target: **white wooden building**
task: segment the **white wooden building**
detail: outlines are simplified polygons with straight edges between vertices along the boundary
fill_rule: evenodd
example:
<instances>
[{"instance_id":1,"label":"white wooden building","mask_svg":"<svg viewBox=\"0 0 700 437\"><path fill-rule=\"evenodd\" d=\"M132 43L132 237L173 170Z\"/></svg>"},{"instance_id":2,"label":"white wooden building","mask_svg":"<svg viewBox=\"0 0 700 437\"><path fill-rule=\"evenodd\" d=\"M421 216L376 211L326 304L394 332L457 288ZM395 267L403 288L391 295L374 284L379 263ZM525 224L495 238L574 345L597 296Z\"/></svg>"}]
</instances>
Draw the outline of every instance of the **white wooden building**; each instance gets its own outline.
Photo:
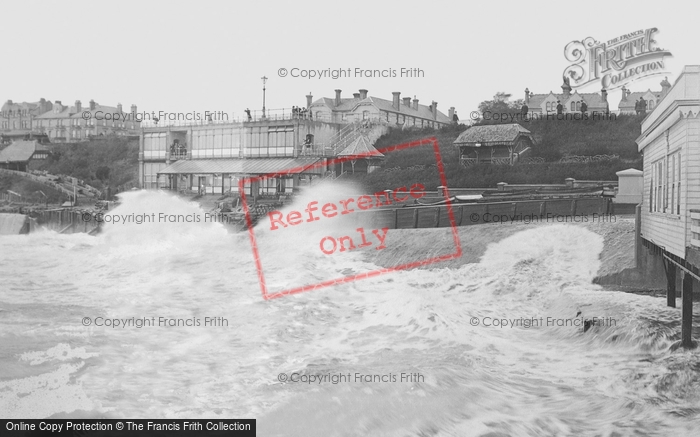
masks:
<instances>
[{"instance_id":1,"label":"white wooden building","mask_svg":"<svg viewBox=\"0 0 700 437\"><path fill-rule=\"evenodd\" d=\"M644 251L637 256L661 258L668 281L669 295L668 305L675 306L675 289L678 271L682 272L684 293L683 318L686 322L686 310L692 311L692 305L686 298L691 299L693 283L700 272L700 65L686 66L669 91L658 103L642 122L641 134L637 141L644 163L643 175L644 191L640 217L640 236Z\"/></svg>"}]
</instances>

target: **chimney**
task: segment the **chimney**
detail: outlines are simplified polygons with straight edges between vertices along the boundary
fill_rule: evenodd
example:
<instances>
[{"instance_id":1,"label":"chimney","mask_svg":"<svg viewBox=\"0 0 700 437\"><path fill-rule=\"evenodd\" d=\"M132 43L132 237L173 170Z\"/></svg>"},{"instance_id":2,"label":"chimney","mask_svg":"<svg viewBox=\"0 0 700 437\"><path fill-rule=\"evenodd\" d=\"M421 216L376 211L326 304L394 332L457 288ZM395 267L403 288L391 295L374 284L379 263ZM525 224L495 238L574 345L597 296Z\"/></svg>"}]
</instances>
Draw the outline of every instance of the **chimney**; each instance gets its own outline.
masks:
<instances>
[{"instance_id":1,"label":"chimney","mask_svg":"<svg viewBox=\"0 0 700 437\"><path fill-rule=\"evenodd\" d=\"M307 109L311 106L312 102L313 95L312 97L311 91L307 96L306 94L307 105Z\"/></svg>"},{"instance_id":2,"label":"chimney","mask_svg":"<svg viewBox=\"0 0 700 437\"><path fill-rule=\"evenodd\" d=\"M339 89L336 89L335 92L335 106L339 106L341 102L341 92L343 92Z\"/></svg>"},{"instance_id":3,"label":"chimney","mask_svg":"<svg viewBox=\"0 0 700 437\"><path fill-rule=\"evenodd\" d=\"M368 90L364 89L361 89L359 90L360 94L360 98L362 99L366 99L368 94Z\"/></svg>"},{"instance_id":4,"label":"chimney","mask_svg":"<svg viewBox=\"0 0 700 437\"><path fill-rule=\"evenodd\" d=\"M404 97L403 100L403 104L408 108L410 108L411 104L411 98L409 97Z\"/></svg>"},{"instance_id":5,"label":"chimney","mask_svg":"<svg viewBox=\"0 0 700 437\"><path fill-rule=\"evenodd\" d=\"M122 109L122 104L120 103L118 103L117 107L117 111L118 113L122 113L123 112Z\"/></svg>"},{"instance_id":6,"label":"chimney","mask_svg":"<svg viewBox=\"0 0 700 437\"><path fill-rule=\"evenodd\" d=\"M561 87L562 89L564 99L565 98L569 97L571 95L571 91L572 89L567 78L565 76L564 79L563 83Z\"/></svg>"},{"instance_id":7,"label":"chimney","mask_svg":"<svg viewBox=\"0 0 700 437\"><path fill-rule=\"evenodd\" d=\"M95 101L91 99L89 103L90 107L89 105L91 111L95 110L96 105Z\"/></svg>"},{"instance_id":8,"label":"chimney","mask_svg":"<svg viewBox=\"0 0 700 437\"><path fill-rule=\"evenodd\" d=\"M418 110L419 105L418 107L419 100L414 97L413 102L413 109Z\"/></svg>"},{"instance_id":9,"label":"chimney","mask_svg":"<svg viewBox=\"0 0 700 437\"><path fill-rule=\"evenodd\" d=\"M399 110L400 108L400 92L392 92L393 97L393 101L392 105L395 109Z\"/></svg>"},{"instance_id":10,"label":"chimney","mask_svg":"<svg viewBox=\"0 0 700 437\"><path fill-rule=\"evenodd\" d=\"M131 106L131 113L134 114L137 112L137 106L133 104Z\"/></svg>"},{"instance_id":11,"label":"chimney","mask_svg":"<svg viewBox=\"0 0 700 437\"><path fill-rule=\"evenodd\" d=\"M623 102L627 101L627 90L625 86L623 84L623 87L621 89L622 95L621 102Z\"/></svg>"},{"instance_id":12,"label":"chimney","mask_svg":"<svg viewBox=\"0 0 700 437\"><path fill-rule=\"evenodd\" d=\"M671 84L670 83L667 79L667 75L664 80L661 83L662 90L661 95L661 99L662 99L667 95L671 88Z\"/></svg>"},{"instance_id":13,"label":"chimney","mask_svg":"<svg viewBox=\"0 0 700 437\"><path fill-rule=\"evenodd\" d=\"M360 93L353 93L353 98L356 99L360 99Z\"/></svg>"},{"instance_id":14,"label":"chimney","mask_svg":"<svg viewBox=\"0 0 700 437\"><path fill-rule=\"evenodd\" d=\"M8 105L12 105L13 103L13 101L9 99L8 98L7 103Z\"/></svg>"},{"instance_id":15,"label":"chimney","mask_svg":"<svg viewBox=\"0 0 700 437\"><path fill-rule=\"evenodd\" d=\"M448 111L448 116L450 120L453 120L455 111L455 109L454 107L450 107Z\"/></svg>"},{"instance_id":16,"label":"chimney","mask_svg":"<svg viewBox=\"0 0 700 437\"><path fill-rule=\"evenodd\" d=\"M601 93L601 97L603 102L607 102L607 90L604 88L602 88Z\"/></svg>"},{"instance_id":17,"label":"chimney","mask_svg":"<svg viewBox=\"0 0 700 437\"><path fill-rule=\"evenodd\" d=\"M62 105L61 101L58 100L54 102L56 103L54 104L58 105Z\"/></svg>"},{"instance_id":18,"label":"chimney","mask_svg":"<svg viewBox=\"0 0 700 437\"><path fill-rule=\"evenodd\" d=\"M76 100L75 103L76 110L77 112L81 112L82 111L82 107L81 102L80 100Z\"/></svg>"},{"instance_id":19,"label":"chimney","mask_svg":"<svg viewBox=\"0 0 700 437\"><path fill-rule=\"evenodd\" d=\"M530 100L530 93L528 88L526 88L525 91L525 95L524 104L529 106Z\"/></svg>"},{"instance_id":20,"label":"chimney","mask_svg":"<svg viewBox=\"0 0 700 437\"><path fill-rule=\"evenodd\" d=\"M433 117L434 120L438 119L437 118L437 105L438 103L434 101L432 101L432 105L431 105Z\"/></svg>"}]
</instances>

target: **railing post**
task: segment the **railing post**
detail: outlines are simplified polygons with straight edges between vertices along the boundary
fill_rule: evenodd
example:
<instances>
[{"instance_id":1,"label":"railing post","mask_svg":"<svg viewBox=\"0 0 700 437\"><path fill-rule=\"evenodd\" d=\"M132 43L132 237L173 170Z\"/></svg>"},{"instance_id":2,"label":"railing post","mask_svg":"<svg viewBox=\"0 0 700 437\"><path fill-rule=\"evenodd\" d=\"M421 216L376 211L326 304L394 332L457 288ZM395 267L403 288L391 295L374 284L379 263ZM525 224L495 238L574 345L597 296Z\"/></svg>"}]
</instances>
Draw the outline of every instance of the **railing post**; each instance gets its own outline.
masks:
<instances>
[{"instance_id":1,"label":"railing post","mask_svg":"<svg viewBox=\"0 0 700 437\"><path fill-rule=\"evenodd\" d=\"M462 225L463 215L463 211L464 207L465 206L461 205L459 207L459 217L458 226L460 226Z\"/></svg>"},{"instance_id":2,"label":"railing post","mask_svg":"<svg viewBox=\"0 0 700 437\"><path fill-rule=\"evenodd\" d=\"M667 286L667 307L676 307L676 267L674 263L667 259L664 259L664 264L666 268Z\"/></svg>"},{"instance_id":3,"label":"railing post","mask_svg":"<svg viewBox=\"0 0 700 437\"><path fill-rule=\"evenodd\" d=\"M413 227L415 230L418 226L418 220L419 208L414 208L413 217Z\"/></svg>"},{"instance_id":4,"label":"railing post","mask_svg":"<svg viewBox=\"0 0 700 437\"><path fill-rule=\"evenodd\" d=\"M692 301L693 277L687 272L685 272L683 282L682 307L681 346L685 348L693 348L692 333Z\"/></svg>"},{"instance_id":5,"label":"railing post","mask_svg":"<svg viewBox=\"0 0 700 437\"><path fill-rule=\"evenodd\" d=\"M435 219L435 223L434 227L439 227L440 217L440 206L436 207Z\"/></svg>"},{"instance_id":6,"label":"railing post","mask_svg":"<svg viewBox=\"0 0 700 437\"><path fill-rule=\"evenodd\" d=\"M398 229L398 222L399 210L398 208L393 211L395 211L394 218L394 229Z\"/></svg>"}]
</instances>

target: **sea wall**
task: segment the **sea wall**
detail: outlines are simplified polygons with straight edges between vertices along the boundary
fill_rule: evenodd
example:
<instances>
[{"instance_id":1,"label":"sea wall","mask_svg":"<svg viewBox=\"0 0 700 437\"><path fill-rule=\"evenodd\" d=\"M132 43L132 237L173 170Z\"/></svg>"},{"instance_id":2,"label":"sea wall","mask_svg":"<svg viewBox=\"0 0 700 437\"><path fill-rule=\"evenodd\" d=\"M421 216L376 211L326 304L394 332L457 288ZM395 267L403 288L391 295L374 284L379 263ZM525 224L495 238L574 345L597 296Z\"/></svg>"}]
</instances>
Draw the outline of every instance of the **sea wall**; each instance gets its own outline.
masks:
<instances>
[{"instance_id":1,"label":"sea wall","mask_svg":"<svg viewBox=\"0 0 700 437\"><path fill-rule=\"evenodd\" d=\"M604 242L604 247L600 255L601 264L595 282L603 284L617 284L616 280L605 280L605 278L614 278L622 272L629 272L635 268L635 221L632 215L608 217L608 221L591 221L576 223L565 223L566 226L578 226L583 227L601 236ZM415 260L415 247L425 248L425 252L421 254L424 259L454 252L454 244L451 228L414 229L393 229L388 232L385 250L367 252L368 260L383 267L389 268ZM550 226L557 223L540 222L536 223L515 222L511 223L495 223L461 227L457 228L463 254L457 258L428 265L419 268L455 268L468 263L478 263L489 245L519 232L539 226ZM642 281L630 285L645 289L650 286Z\"/></svg>"}]
</instances>

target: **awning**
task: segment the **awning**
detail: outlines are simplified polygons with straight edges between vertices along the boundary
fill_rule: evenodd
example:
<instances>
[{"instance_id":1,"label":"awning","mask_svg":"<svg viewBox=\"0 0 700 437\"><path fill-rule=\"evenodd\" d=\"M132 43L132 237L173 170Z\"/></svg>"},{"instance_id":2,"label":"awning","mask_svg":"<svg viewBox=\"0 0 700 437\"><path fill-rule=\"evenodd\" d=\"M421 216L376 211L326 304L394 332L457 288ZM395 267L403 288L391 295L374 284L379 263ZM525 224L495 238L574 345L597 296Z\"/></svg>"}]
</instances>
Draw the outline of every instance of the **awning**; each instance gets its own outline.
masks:
<instances>
[{"instance_id":1,"label":"awning","mask_svg":"<svg viewBox=\"0 0 700 437\"><path fill-rule=\"evenodd\" d=\"M239 159L229 158L227 159L205 159L183 160L178 161L158 172L158 174L239 174L257 175L274 174L292 170L290 173L323 174L324 170L323 165L310 169L305 169L320 161L320 158L259 158Z\"/></svg>"}]
</instances>

